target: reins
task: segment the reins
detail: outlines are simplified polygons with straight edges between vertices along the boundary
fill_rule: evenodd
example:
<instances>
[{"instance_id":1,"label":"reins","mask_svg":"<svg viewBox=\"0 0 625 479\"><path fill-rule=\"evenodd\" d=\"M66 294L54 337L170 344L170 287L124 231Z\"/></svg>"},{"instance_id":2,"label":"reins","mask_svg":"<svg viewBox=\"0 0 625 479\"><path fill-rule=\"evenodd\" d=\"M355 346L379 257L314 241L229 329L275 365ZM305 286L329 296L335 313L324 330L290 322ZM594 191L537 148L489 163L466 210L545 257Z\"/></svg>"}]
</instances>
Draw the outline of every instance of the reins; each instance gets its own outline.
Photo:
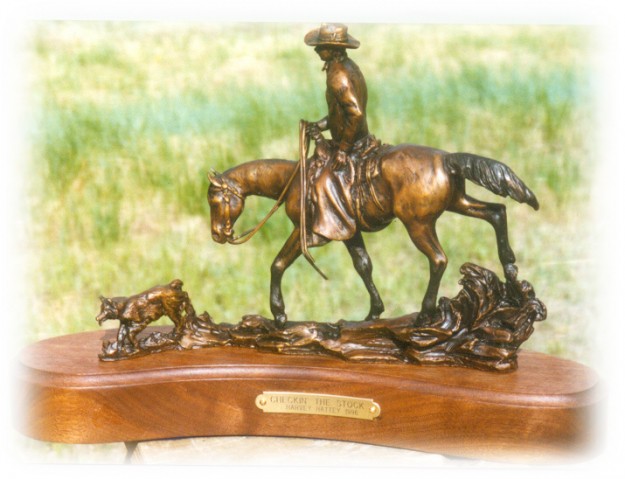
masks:
<instances>
[{"instance_id":1,"label":"reins","mask_svg":"<svg viewBox=\"0 0 625 479\"><path fill-rule=\"evenodd\" d=\"M306 212L307 181L306 174L306 162L310 139L306 131L307 123L305 120L300 120L300 159L281 193L272 208L256 226L233 238L227 240L229 244L238 245L242 244L250 240L265 224L281 205L298 171L300 172L300 245L302 253L307 260L311 265L326 281L328 278L317 266L314 259L308 251L307 239ZM220 185L214 174L208 176L210 182L243 200L243 196L239 192L226 183ZM225 215L227 219L227 230L230 226L230 205L229 198L226 198L226 210Z\"/></svg>"},{"instance_id":2,"label":"reins","mask_svg":"<svg viewBox=\"0 0 625 479\"><path fill-rule=\"evenodd\" d=\"M306 131L308 123L304 120L300 120L299 128L300 152L299 164L300 178L300 243L301 251L304 256L311 265L326 281L328 278L317 266L314 259L308 251L307 238L306 216L307 178L306 162L308 154L310 139Z\"/></svg>"}]
</instances>

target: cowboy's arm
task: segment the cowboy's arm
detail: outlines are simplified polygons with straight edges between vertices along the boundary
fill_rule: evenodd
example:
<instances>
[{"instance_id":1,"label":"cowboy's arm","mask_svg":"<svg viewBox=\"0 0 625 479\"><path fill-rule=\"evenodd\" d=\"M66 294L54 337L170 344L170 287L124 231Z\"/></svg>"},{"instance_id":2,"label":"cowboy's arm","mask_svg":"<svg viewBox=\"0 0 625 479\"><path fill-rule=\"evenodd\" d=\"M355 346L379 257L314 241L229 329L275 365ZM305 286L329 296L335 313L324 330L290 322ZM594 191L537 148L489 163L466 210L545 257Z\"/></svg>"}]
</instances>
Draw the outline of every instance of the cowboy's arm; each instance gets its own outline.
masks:
<instances>
[{"instance_id":1,"label":"cowboy's arm","mask_svg":"<svg viewBox=\"0 0 625 479\"><path fill-rule=\"evenodd\" d=\"M364 115L364 112L359 100L347 79L335 90L336 98L344 113L345 123L341 140L339 144L339 150L345 152L349 152L357 140L356 136Z\"/></svg>"},{"instance_id":2,"label":"cowboy's arm","mask_svg":"<svg viewBox=\"0 0 625 479\"><path fill-rule=\"evenodd\" d=\"M329 129L328 120L328 116L326 116L320 120L316 122L309 122L307 126L307 134L314 136L316 133L328 130Z\"/></svg>"},{"instance_id":3,"label":"cowboy's arm","mask_svg":"<svg viewBox=\"0 0 625 479\"><path fill-rule=\"evenodd\" d=\"M347 155L357 140L356 136L364 115L364 108L362 108L359 98L355 91L354 86L345 70L338 70L329 80L328 84L337 102L343 113L344 122L342 134L340 142L334 158L335 167L340 168L347 160Z\"/></svg>"}]
</instances>

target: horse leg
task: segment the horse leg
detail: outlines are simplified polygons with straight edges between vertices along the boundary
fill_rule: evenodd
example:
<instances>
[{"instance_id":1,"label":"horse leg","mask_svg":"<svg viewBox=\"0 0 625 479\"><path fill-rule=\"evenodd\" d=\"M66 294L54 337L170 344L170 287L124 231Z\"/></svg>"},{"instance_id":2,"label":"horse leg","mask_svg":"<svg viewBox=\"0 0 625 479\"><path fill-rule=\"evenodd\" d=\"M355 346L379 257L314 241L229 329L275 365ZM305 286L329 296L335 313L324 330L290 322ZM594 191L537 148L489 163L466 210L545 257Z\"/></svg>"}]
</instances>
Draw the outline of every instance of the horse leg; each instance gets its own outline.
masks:
<instances>
[{"instance_id":1,"label":"horse leg","mask_svg":"<svg viewBox=\"0 0 625 479\"><path fill-rule=\"evenodd\" d=\"M438 240L435 228L435 219L425 220L419 219L415 219L409 222L404 223L411 239L417 248L428 258L430 270L430 276L428 286L422 302L422 306L419 318L427 317L435 312L437 296L443 274L447 265L447 258Z\"/></svg>"},{"instance_id":2,"label":"horse leg","mask_svg":"<svg viewBox=\"0 0 625 479\"><path fill-rule=\"evenodd\" d=\"M361 233L357 232L350 240L343 241L350 254L355 268L363 281L370 296L370 310L365 320L377 320L384 311L384 304L372 279L372 274L373 266L365 246Z\"/></svg>"},{"instance_id":3,"label":"horse leg","mask_svg":"<svg viewBox=\"0 0 625 479\"><path fill-rule=\"evenodd\" d=\"M506 209L505 205L494 203L490 203L477 200L467 195L463 191L455 197L455 200L448 209L459 214L484 220L493 226L495 231L499 258L504 270L505 275L509 280L510 274L514 275L515 269L513 266L516 260L514 253L509 243L508 234Z\"/></svg>"},{"instance_id":4,"label":"horse leg","mask_svg":"<svg viewBox=\"0 0 625 479\"><path fill-rule=\"evenodd\" d=\"M270 308L273 315L277 327L282 329L286 323L287 319L281 286L281 280L286 269L298 258L301 253L299 227L296 227L291 234L274 260L271 266L270 303Z\"/></svg>"}]
</instances>

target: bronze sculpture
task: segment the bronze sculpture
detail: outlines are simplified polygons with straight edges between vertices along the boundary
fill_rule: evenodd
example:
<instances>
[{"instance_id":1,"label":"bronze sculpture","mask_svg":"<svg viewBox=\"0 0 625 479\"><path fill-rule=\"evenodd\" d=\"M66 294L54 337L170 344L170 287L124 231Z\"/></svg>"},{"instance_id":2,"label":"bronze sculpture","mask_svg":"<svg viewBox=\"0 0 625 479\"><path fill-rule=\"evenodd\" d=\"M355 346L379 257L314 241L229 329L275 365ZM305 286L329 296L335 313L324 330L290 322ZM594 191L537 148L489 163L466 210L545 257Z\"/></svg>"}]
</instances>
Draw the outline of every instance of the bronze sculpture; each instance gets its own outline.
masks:
<instances>
[{"instance_id":1,"label":"bronze sculpture","mask_svg":"<svg viewBox=\"0 0 625 479\"><path fill-rule=\"evenodd\" d=\"M96 319L99 325L108 320L119 320L120 324L116 342L104 344L102 359L113 359L125 356L140 354L146 348L140 346L137 336L142 331L151 323L163 316L168 316L176 326L168 339L174 339L182 333L186 318L196 315L187 293L182 290L183 282L177 278L166 285L155 286L141 293L128 297L118 297L108 298L101 296L101 310Z\"/></svg>"},{"instance_id":2,"label":"bronze sculpture","mask_svg":"<svg viewBox=\"0 0 625 479\"><path fill-rule=\"evenodd\" d=\"M360 232L376 232L387 226L396 217L402 221L416 247L427 256L430 263L430 281L422 303L421 316L435 312L438 289L447 260L436 236L435 225L436 219L447 210L488 221L495 228L499 257L507 278L515 257L508 240L505 205L481 202L466 195L464 183L467 178L494 192L538 208L538 203L534 195L507 166L497 161L466 153L449 154L440 150L413 145L400 145L387 149L383 156L358 165L356 176L365 180L354 184L354 201L358 230L351 239L343 241L354 260L354 266L364 282L370 295L371 305L367 319L378 319L385 308L371 277L372 266ZM246 196L252 193L271 198L277 199L297 168L297 163L283 160L257 160L237 166L220 175L212 175L207 199L211 207L212 237L219 243L236 242L233 227L243 210ZM281 280L285 270L298 258L302 251L300 241L300 186L292 182L284 199L286 213L296 226L273 263L271 269L271 310L277 325L282 326L287 322L281 288ZM331 240L322 237L313 246L325 245Z\"/></svg>"},{"instance_id":3,"label":"bronze sculpture","mask_svg":"<svg viewBox=\"0 0 625 479\"><path fill-rule=\"evenodd\" d=\"M259 316L248 315L237 325L215 325L207 312L197 317L190 303L184 323L178 323L168 344L153 336L150 343L156 350L204 347L233 344L278 352L337 355L346 359L462 365L505 372L516 368L516 351L533 331L532 323L546 318L546 310L528 283L518 280L514 253L509 243L505 205L478 201L465 193L466 179L494 193L539 208L535 195L509 167L498 161L469 153L448 153L443 150L410 144L384 145L369 133L366 118L367 93L364 78L356 64L347 57L346 49L360 46L342 24L325 24L307 34L304 41L318 52L327 73L328 116L316 122L300 121L300 162L284 160L257 160L237 165L222 174L209 173L208 201L210 208L212 239L219 243L240 244L250 239L282 204L295 227L271 265L270 304L274 324ZM323 275L306 249L324 245L335 240L343 241L370 296L370 309L363 323L288 323L281 285L284 272L302 254ZM378 322L385 307L372 278L372 264L361 233L382 231L396 217L402 222L415 246L428 258L431 275L418 313ZM437 307L438 289L448 261L436 235L436 221L445 210L484 220L493 226L506 283L501 283L492 272L468 263L461 267L463 290L454 299L440 298ZM253 195L276 199L273 209L254 229L235 237L234 226L244 209L246 197ZM109 359L124 359L121 351L114 357L104 349ZM308 146L314 140L314 154L308 159ZM330 130L332 140L325 139L321 130Z\"/></svg>"},{"instance_id":4,"label":"bronze sculpture","mask_svg":"<svg viewBox=\"0 0 625 479\"><path fill-rule=\"evenodd\" d=\"M270 306L277 325L283 327L287 319L280 282L285 271L302 253L306 254L307 245L322 246L332 240L343 240L370 295L370 310L365 320L378 319L385 306L371 277L372 265L360 232L379 232L395 218L401 219L414 244L430 261L430 280L422 303L421 318L434 313L439 285L448 261L435 232L436 219L446 210L486 220L495 228L499 258L507 278L515 257L508 240L505 205L482 202L466 195L464 183L468 179L500 196L507 196L538 209L538 201L532 192L510 168L500 162L468 153L447 153L441 150L415 145L382 146L368 132L365 109L367 97L364 79L357 66L346 58L345 48L358 48L359 43L349 35L344 25L323 25L320 29L309 32L304 41L312 45L326 63L324 68L328 73L328 88L326 95L330 114L318 122L304 124L303 128L315 141L315 153L305 166L273 160L255 161L232 168L222 175L212 173L208 197L211 213L213 239L218 242L236 242L232 228L243 209L245 196L253 194L284 201L287 215L296 226L271 266ZM306 180L296 184L291 181L299 166L303 179L310 176L316 186L307 202ZM332 141L323 139L321 129L331 129ZM359 142L354 159L345 152ZM313 219L312 231L305 227L308 215ZM311 211L306 211L302 204L312 204ZM304 153L308 139L303 137Z\"/></svg>"}]
</instances>

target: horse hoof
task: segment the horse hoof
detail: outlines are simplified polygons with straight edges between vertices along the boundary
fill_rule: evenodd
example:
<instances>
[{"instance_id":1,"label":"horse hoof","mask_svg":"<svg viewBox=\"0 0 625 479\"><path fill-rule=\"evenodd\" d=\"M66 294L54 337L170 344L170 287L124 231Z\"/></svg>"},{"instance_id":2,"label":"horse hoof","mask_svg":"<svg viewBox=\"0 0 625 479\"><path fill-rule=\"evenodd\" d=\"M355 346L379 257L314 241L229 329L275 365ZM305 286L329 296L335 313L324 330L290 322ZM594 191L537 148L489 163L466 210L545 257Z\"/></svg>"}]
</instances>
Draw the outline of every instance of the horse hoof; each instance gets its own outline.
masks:
<instances>
[{"instance_id":1,"label":"horse hoof","mask_svg":"<svg viewBox=\"0 0 625 479\"><path fill-rule=\"evenodd\" d=\"M504 265L504 272L506 280L514 282L516 281L518 273L518 269L516 265L512 263L507 263L509 264Z\"/></svg>"},{"instance_id":2,"label":"horse hoof","mask_svg":"<svg viewBox=\"0 0 625 479\"><path fill-rule=\"evenodd\" d=\"M432 320L435 315L436 311L431 311L429 312L425 310L421 310L423 311L419 312L414 323L415 327L423 326L427 324Z\"/></svg>"},{"instance_id":3,"label":"horse hoof","mask_svg":"<svg viewBox=\"0 0 625 479\"><path fill-rule=\"evenodd\" d=\"M287 316L284 314L280 315L275 316L274 321L277 328L283 330L287 322Z\"/></svg>"}]
</instances>

